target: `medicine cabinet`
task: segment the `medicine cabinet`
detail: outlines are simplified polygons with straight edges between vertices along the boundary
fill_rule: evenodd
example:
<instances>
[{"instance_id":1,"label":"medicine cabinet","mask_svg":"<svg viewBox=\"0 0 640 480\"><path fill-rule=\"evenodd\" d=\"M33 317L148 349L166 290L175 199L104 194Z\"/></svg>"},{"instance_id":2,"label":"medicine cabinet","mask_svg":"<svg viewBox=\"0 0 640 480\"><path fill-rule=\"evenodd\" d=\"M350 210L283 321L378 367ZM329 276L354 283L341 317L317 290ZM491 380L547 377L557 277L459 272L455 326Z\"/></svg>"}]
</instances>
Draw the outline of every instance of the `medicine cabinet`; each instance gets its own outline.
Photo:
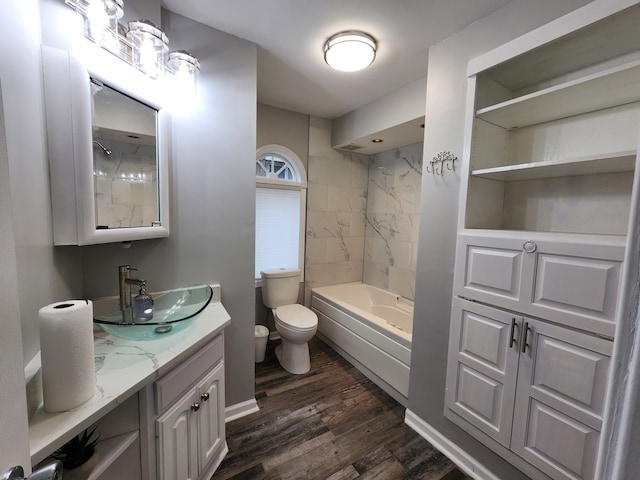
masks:
<instances>
[{"instance_id":1,"label":"medicine cabinet","mask_svg":"<svg viewBox=\"0 0 640 480\"><path fill-rule=\"evenodd\" d=\"M168 197L167 134L168 115L162 107L158 84L107 52L95 51L87 59L66 51L42 46L46 122L50 173L54 240L54 245L84 245L165 237L169 235Z\"/></svg>"}]
</instances>

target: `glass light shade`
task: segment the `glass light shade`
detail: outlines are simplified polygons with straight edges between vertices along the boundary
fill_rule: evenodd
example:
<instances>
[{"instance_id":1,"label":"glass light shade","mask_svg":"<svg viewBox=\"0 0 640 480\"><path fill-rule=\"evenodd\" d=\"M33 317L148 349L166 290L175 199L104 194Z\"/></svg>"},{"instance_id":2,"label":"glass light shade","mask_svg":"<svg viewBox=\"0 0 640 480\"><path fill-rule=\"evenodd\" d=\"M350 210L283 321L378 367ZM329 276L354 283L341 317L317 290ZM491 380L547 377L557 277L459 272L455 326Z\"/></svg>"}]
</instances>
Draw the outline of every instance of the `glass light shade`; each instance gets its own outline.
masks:
<instances>
[{"instance_id":1,"label":"glass light shade","mask_svg":"<svg viewBox=\"0 0 640 480\"><path fill-rule=\"evenodd\" d=\"M183 50L170 52L168 56L167 66L176 76L187 75L192 77L198 74L200 70L200 65L198 60L188 52Z\"/></svg>"},{"instance_id":2,"label":"glass light shade","mask_svg":"<svg viewBox=\"0 0 640 480\"><path fill-rule=\"evenodd\" d=\"M122 18L124 11L124 5L123 0L102 0L104 4L104 8L106 12L109 19L114 19L116 20Z\"/></svg>"},{"instance_id":3,"label":"glass light shade","mask_svg":"<svg viewBox=\"0 0 640 480\"><path fill-rule=\"evenodd\" d=\"M128 27L127 38L133 43L133 61L135 66L142 71L153 78L157 78L161 76L164 70L165 56L168 50L169 41L166 35L152 23L147 20L129 22Z\"/></svg>"},{"instance_id":4,"label":"glass light shade","mask_svg":"<svg viewBox=\"0 0 640 480\"><path fill-rule=\"evenodd\" d=\"M196 76L200 70L200 64L196 57L185 51L178 51L170 52L168 56L167 66L169 74L167 80L168 89L171 93L170 105L171 109L174 113L179 111L186 112L193 106L196 98Z\"/></svg>"},{"instance_id":5,"label":"glass light shade","mask_svg":"<svg viewBox=\"0 0 640 480\"><path fill-rule=\"evenodd\" d=\"M337 70L347 72L352 72L364 69L370 65L375 58L376 52L376 42L372 37L363 32L351 31L337 33L331 37L325 42L324 49L324 57L327 64Z\"/></svg>"}]
</instances>

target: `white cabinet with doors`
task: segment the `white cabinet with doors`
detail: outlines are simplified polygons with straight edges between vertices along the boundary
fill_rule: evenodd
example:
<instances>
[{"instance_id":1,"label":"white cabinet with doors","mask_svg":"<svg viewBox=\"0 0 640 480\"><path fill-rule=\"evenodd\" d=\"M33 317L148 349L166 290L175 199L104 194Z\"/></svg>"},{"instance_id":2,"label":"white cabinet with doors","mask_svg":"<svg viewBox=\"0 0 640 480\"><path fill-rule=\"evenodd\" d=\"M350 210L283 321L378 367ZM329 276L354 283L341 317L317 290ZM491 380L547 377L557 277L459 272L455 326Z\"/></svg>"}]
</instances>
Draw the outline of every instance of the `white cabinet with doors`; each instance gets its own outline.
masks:
<instances>
[{"instance_id":1,"label":"white cabinet with doors","mask_svg":"<svg viewBox=\"0 0 640 480\"><path fill-rule=\"evenodd\" d=\"M158 464L160 468L160 479L198 479L206 470L211 460L224 449L224 416L223 380L224 372L220 364L215 370L208 375L197 385L156 421L157 436L158 442L157 446Z\"/></svg>"},{"instance_id":2,"label":"white cabinet with doors","mask_svg":"<svg viewBox=\"0 0 640 480\"><path fill-rule=\"evenodd\" d=\"M510 450L553 478L558 479L593 478L612 346L612 341L535 319L459 298L455 300L452 314L459 321L453 321L450 342L451 355L447 377L446 403L448 408L463 425L473 427L473 433L489 437L503 447Z\"/></svg>"},{"instance_id":3,"label":"white cabinet with doors","mask_svg":"<svg viewBox=\"0 0 640 480\"><path fill-rule=\"evenodd\" d=\"M197 352L191 358L145 389L143 397L141 417L148 426L147 431L156 433L154 438L151 433L143 442L145 446L143 457L148 466L149 478L157 478L161 480L194 480L210 478L228 451L225 436L224 363L224 334L220 334Z\"/></svg>"},{"instance_id":4,"label":"white cabinet with doors","mask_svg":"<svg viewBox=\"0 0 640 480\"><path fill-rule=\"evenodd\" d=\"M619 0L608 2L594 2L469 62L467 119L458 230L444 415L534 479L594 479L613 344L620 307L629 216L635 189L640 129L640 4Z\"/></svg>"}]
</instances>

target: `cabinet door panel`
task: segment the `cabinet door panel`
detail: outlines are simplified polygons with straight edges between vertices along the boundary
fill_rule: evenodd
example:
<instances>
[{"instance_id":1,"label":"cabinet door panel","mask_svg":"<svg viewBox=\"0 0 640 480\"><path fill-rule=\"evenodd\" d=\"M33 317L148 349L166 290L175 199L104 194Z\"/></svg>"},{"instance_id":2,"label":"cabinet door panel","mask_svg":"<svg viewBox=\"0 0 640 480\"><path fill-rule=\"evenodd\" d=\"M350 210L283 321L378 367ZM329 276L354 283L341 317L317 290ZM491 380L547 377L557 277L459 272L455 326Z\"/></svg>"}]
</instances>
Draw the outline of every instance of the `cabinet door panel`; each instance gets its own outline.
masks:
<instances>
[{"instance_id":1,"label":"cabinet door panel","mask_svg":"<svg viewBox=\"0 0 640 480\"><path fill-rule=\"evenodd\" d=\"M526 438L524 447L512 446L512 450L521 455L541 470L557 480L593 479L599 436L599 432L545 405L534 400L530 403Z\"/></svg>"},{"instance_id":2,"label":"cabinet door panel","mask_svg":"<svg viewBox=\"0 0 640 480\"><path fill-rule=\"evenodd\" d=\"M182 399L172 408L156 420L156 427L158 446L157 451L159 476L160 480L195 480L197 476L197 467L194 461L194 448L196 440L196 434L191 407L195 400L194 395L190 393Z\"/></svg>"},{"instance_id":3,"label":"cabinet door panel","mask_svg":"<svg viewBox=\"0 0 640 480\"><path fill-rule=\"evenodd\" d=\"M459 234L458 240L455 279L455 291L456 295L587 331L611 337L614 337L617 312L617 303L624 257L624 241L620 238L609 238L605 244L599 244L602 238L567 234L550 236L537 232L486 232L482 234Z\"/></svg>"},{"instance_id":4,"label":"cabinet door panel","mask_svg":"<svg viewBox=\"0 0 640 480\"><path fill-rule=\"evenodd\" d=\"M610 360L609 356L598 351L594 351L549 337L541 335L537 339L537 348L531 388L535 390L539 396L550 401L549 397L558 399L573 407L592 414L599 419L602 414Z\"/></svg>"},{"instance_id":5,"label":"cabinet door panel","mask_svg":"<svg viewBox=\"0 0 640 480\"><path fill-rule=\"evenodd\" d=\"M511 449L554 478L571 479L592 479L602 421L602 412L607 385L612 342L607 340L535 320L524 318L530 327L527 351L519 357L518 385L515 403Z\"/></svg>"},{"instance_id":6,"label":"cabinet door panel","mask_svg":"<svg viewBox=\"0 0 640 480\"><path fill-rule=\"evenodd\" d=\"M445 402L448 409L502 444L508 446L511 432L512 414L515 391L518 360L517 343L509 348L511 329L519 322L519 318L505 312L461 299L455 299L452 312L452 324L450 338Z\"/></svg>"},{"instance_id":7,"label":"cabinet door panel","mask_svg":"<svg viewBox=\"0 0 640 480\"><path fill-rule=\"evenodd\" d=\"M523 253L517 244L510 241L502 242L494 238L488 241L484 238L461 237L460 242L458 256L462 260L458 268L465 269L458 274L459 284L459 294L469 298L495 303L497 298L511 303L520 302Z\"/></svg>"},{"instance_id":8,"label":"cabinet door panel","mask_svg":"<svg viewBox=\"0 0 640 480\"><path fill-rule=\"evenodd\" d=\"M616 261L578 256L558 255L547 253L540 253L537 260L536 277L532 306L535 310L544 311L547 318L556 319L575 327L613 336L617 300L621 271L621 261ZM549 311L554 312L550 316Z\"/></svg>"},{"instance_id":9,"label":"cabinet door panel","mask_svg":"<svg viewBox=\"0 0 640 480\"><path fill-rule=\"evenodd\" d=\"M211 460L216 457L220 450L225 447L225 439L224 408L225 404L224 395L224 373L223 366L219 365L198 385L197 389L199 393L201 407L198 413L198 460L199 470L203 471Z\"/></svg>"}]
</instances>

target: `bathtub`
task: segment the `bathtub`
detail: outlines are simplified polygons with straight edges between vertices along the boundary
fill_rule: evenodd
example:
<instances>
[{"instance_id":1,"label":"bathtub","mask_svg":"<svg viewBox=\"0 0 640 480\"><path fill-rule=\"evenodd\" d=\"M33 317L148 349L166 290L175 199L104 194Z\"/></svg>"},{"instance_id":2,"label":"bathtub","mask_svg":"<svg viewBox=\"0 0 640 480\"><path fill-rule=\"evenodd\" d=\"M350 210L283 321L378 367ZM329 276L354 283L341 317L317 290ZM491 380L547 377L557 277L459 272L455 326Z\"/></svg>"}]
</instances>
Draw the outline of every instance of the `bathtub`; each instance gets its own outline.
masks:
<instances>
[{"instance_id":1,"label":"bathtub","mask_svg":"<svg viewBox=\"0 0 640 480\"><path fill-rule=\"evenodd\" d=\"M311 307L318 317L318 336L401 404L406 406L408 395L413 317L413 302L381 289L358 282L312 288L311 296Z\"/></svg>"}]
</instances>

